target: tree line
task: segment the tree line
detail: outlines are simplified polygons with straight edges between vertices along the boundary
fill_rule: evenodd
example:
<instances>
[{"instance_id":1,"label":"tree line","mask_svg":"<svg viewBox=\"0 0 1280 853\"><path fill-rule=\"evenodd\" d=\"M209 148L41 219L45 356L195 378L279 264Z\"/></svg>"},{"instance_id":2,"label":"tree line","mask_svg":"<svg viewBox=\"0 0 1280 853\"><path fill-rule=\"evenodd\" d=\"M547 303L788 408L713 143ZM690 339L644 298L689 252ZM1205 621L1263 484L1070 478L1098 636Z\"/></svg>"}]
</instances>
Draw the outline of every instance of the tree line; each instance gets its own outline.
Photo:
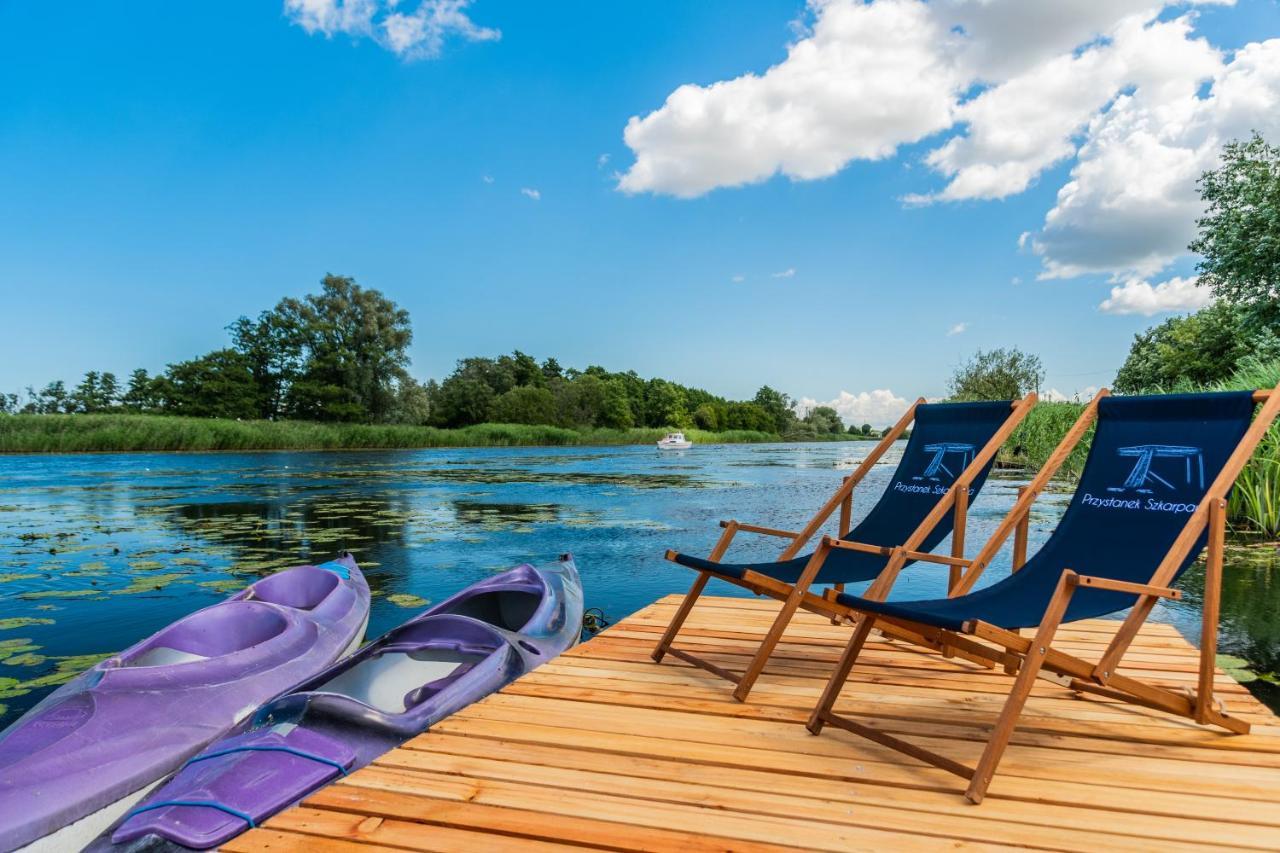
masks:
<instances>
[{"instance_id":1,"label":"tree line","mask_svg":"<svg viewBox=\"0 0 1280 853\"><path fill-rule=\"evenodd\" d=\"M229 346L171 365L155 376L140 367L122 381L111 371L89 371L76 386L55 380L42 389L0 396L0 412L23 414L76 414L127 413L239 419L408 424L453 428L492 422L558 426L570 428L694 427L710 431L747 430L799 437L844 433L846 429L834 409L818 406L801 417L790 396L764 385L751 400L736 401L661 378L644 379L634 371L612 372L598 366L563 368L554 357L540 361L518 350L507 356L463 358L443 381L418 382L408 372L412 328L409 314L377 290L364 288L347 276L325 275L319 293L284 300L253 318L242 316L228 326ZM866 424L849 427L848 432L860 436L877 432Z\"/></svg>"}]
</instances>

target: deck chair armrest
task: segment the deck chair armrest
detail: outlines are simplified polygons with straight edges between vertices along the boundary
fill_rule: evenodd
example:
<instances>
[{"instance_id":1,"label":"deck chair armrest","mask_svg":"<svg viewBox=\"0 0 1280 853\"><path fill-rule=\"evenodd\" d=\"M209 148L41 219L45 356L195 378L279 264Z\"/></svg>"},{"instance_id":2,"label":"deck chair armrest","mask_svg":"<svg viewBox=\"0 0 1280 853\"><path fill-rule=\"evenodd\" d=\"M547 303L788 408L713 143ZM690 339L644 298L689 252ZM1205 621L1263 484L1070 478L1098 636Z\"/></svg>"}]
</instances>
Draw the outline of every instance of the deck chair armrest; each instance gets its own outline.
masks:
<instances>
[{"instance_id":1,"label":"deck chair armrest","mask_svg":"<svg viewBox=\"0 0 1280 853\"><path fill-rule=\"evenodd\" d=\"M798 532L782 530L755 525L747 524L739 522L735 524L738 531L783 538L794 539L800 535ZM727 521L721 521L720 526L725 529L733 522Z\"/></svg>"},{"instance_id":2,"label":"deck chair armrest","mask_svg":"<svg viewBox=\"0 0 1280 853\"><path fill-rule=\"evenodd\" d=\"M890 547L873 545L830 537L826 537L824 541L828 547L889 556L899 549ZM966 559L912 550L902 549L903 556L909 560L930 562L945 565L967 567L971 565L972 561Z\"/></svg>"},{"instance_id":3,"label":"deck chair armrest","mask_svg":"<svg viewBox=\"0 0 1280 853\"><path fill-rule=\"evenodd\" d=\"M1072 572L1067 581L1073 586L1094 588L1140 595L1147 595L1176 600L1181 600L1182 592L1176 589L1114 580L1107 578L1077 574Z\"/></svg>"}]
</instances>

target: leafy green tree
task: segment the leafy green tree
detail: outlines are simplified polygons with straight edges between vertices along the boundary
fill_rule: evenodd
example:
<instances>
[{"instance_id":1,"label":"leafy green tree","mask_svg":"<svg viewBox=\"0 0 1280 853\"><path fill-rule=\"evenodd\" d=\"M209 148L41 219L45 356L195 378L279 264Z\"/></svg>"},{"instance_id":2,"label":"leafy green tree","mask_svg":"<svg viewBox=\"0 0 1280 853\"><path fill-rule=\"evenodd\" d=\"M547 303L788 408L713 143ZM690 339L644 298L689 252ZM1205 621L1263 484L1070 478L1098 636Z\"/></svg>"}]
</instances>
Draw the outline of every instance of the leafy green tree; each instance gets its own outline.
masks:
<instances>
[{"instance_id":1,"label":"leafy green tree","mask_svg":"<svg viewBox=\"0 0 1280 853\"><path fill-rule=\"evenodd\" d=\"M498 359L499 365L509 372L512 378L513 387L528 386L540 387L545 385L547 377L543 374L542 369L534 358L516 349L511 356L503 356Z\"/></svg>"},{"instance_id":2,"label":"leafy green tree","mask_svg":"<svg viewBox=\"0 0 1280 853\"><path fill-rule=\"evenodd\" d=\"M605 381L605 391L602 408L597 419L597 425L615 429L628 429L635 425L635 420L626 385L623 381L612 377Z\"/></svg>"},{"instance_id":3,"label":"leafy green tree","mask_svg":"<svg viewBox=\"0 0 1280 853\"><path fill-rule=\"evenodd\" d=\"M719 431L724 429L727 418L727 410L723 407L710 403L703 403L694 410L692 417L694 425L700 429L711 431Z\"/></svg>"},{"instance_id":4,"label":"leafy green tree","mask_svg":"<svg viewBox=\"0 0 1280 853\"><path fill-rule=\"evenodd\" d=\"M1246 309L1246 317L1252 326L1273 326L1280 323L1280 147L1270 145L1256 131L1248 141L1232 141L1224 147L1220 168L1204 173L1199 182L1200 194L1206 205L1206 215L1197 221L1199 233L1188 249L1201 255L1198 268L1200 284L1210 287L1219 299Z\"/></svg>"},{"instance_id":5,"label":"leafy green tree","mask_svg":"<svg viewBox=\"0 0 1280 853\"><path fill-rule=\"evenodd\" d=\"M287 396L292 385L304 371L303 352L305 337L299 323L301 316L298 311L278 306L275 310L262 312L256 321L242 316L228 327L235 347L246 358L259 389L260 409L259 418L276 420L285 414Z\"/></svg>"},{"instance_id":6,"label":"leafy green tree","mask_svg":"<svg viewBox=\"0 0 1280 853\"><path fill-rule=\"evenodd\" d=\"M775 390L766 385L759 389L752 402L768 413L772 423L771 427L768 431L780 434L786 434L792 430L797 421L793 402L787 394Z\"/></svg>"},{"instance_id":7,"label":"leafy green tree","mask_svg":"<svg viewBox=\"0 0 1280 853\"><path fill-rule=\"evenodd\" d=\"M817 406L808 412L803 420L807 424L813 427L815 432L821 434L834 434L844 432L844 426L838 414L833 407Z\"/></svg>"},{"instance_id":8,"label":"leafy green tree","mask_svg":"<svg viewBox=\"0 0 1280 853\"><path fill-rule=\"evenodd\" d=\"M777 433L776 422L773 414L761 406L753 402L732 402L727 405L725 421L727 429L736 430L749 430L770 433Z\"/></svg>"},{"instance_id":9,"label":"leafy green tree","mask_svg":"<svg viewBox=\"0 0 1280 853\"><path fill-rule=\"evenodd\" d=\"M563 370L558 362L555 358L548 358L543 363L541 367L541 371L545 379L549 380L554 379L562 378L563 374Z\"/></svg>"},{"instance_id":10,"label":"leafy green tree","mask_svg":"<svg viewBox=\"0 0 1280 853\"><path fill-rule=\"evenodd\" d=\"M541 424L554 424L557 420L556 397L548 388L527 385L509 389L495 400L492 410L492 416L495 421L502 423Z\"/></svg>"},{"instance_id":11,"label":"leafy green tree","mask_svg":"<svg viewBox=\"0 0 1280 853\"><path fill-rule=\"evenodd\" d=\"M161 402L155 380L149 376L147 369L138 368L131 373L128 385L121 398L121 404L128 411L135 413L143 413L150 412L160 407Z\"/></svg>"},{"instance_id":12,"label":"leafy green tree","mask_svg":"<svg viewBox=\"0 0 1280 853\"><path fill-rule=\"evenodd\" d=\"M605 382L596 375L585 373L581 373L571 380L552 383L554 389L558 424L567 427L582 427L589 428L596 425L604 408L606 389Z\"/></svg>"},{"instance_id":13,"label":"leafy green tree","mask_svg":"<svg viewBox=\"0 0 1280 853\"><path fill-rule=\"evenodd\" d=\"M868 423L861 424L861 433L868 436L873 434L873 429L872 425Z\"/></svg>"},{"instance_id":14,"label":"leafy green tree","mask_svg":"<svg viewBox=\"0 0 1280 853\"><path fill-rule=\"evenodd\" d=\"M178 415L243 419L254 419L260 410L259 389L252 372L249 360L239 350L223 349L214 351L198 358L169 365L163 381L157 385L165 410Z\"/></svg>"},{"instance_id":15,"label":"leafy green tree","mask_svg":"<svg viewBox=\"0 0 1280 853\"><path fill-rule=\"evenodd\" d=\"M70 393L69 410L84 413L93 413L101 410L100 378L98 371L87 371L82 380Z\"/></svg>"},{"instance_id":16,"label":"leafy green tree","mask_svg":"<svg viewBox=\"0 0 1280 853\"><path fill-rule=\"evenodd\" d=\"M645 395L645 425L654 427L667 426L685 426L688 420L684 397L680 387L664 379L652 379L646 384Z\"/></svg>"},{"instance_id":17,"label":"leafy green tree","mask_svg":"<svg viewBox=\"0 0 1280 853\"><path fill-rule=\"evenodd\" d=\"M101 374L99 382L99 389L104 409L113 409L117 404L121 393L119 383L116 376L113 372L107 371Z\"/></svg>"},{"instance_id":18,"label":"leafy green tree","mask_svg":"<svg viewBox=\"0 0 1280 853\"><path fill-rule=\"evenodd\" d=\"M413 337L408 313L378 291L361 287L350 277L331 275L324 276L321 293L309 295L302 300L284 299L275 309L286 328L296 329L301 337L304 359L301 374L289 389L289 410L297 416L319 420L387 420L395 405L397 383L407 377L408 347Z\"/></svg>"},{"instance_id":19,"label":"leafy green tree","mask_svg":"<svg viewBox=\"0 0 1280 853\"><path fill-rule=\"evenodd\" d=\"M1044 378L1043 366L1038 356L1026 353L1016 348L979 351L967 362L956 369L949 382L950 399L961 401L994 400L1015 399L1034 391L1038 392Z\"/></svg>"},{"instance_id":20,"label":"leafy green tree","mask_svg":"<svg viewBox=\"0 0 1280 853\"><path fill-rule=\"evenodd\" d=\"M494 401L497 395L485 381L456 374L442 382L432 406L432 422L445 427L458 427L481 423L491 420Z\"/></svg>"},{"instance_id":21,"label":"leafy green tree","mask_svg":"<svg viewBox=\"0 0 1280 853\"><path fill-rule=\"evenodd\" d=\"M1267 329L1252 330L1244 310L1220 300L1193 314L1171 318L1135 336L1128 357L1115 378L1114 389L1121 393L1136 393L1144 391L1169 390L1182 385L1211 383L1228 378L1243 358L1252 354L1264 359L1280 356L1280 340Z\"/></svg>"},{"instance_id":22,"label":"leafy green tree","mask_svg":"<svg viewBox=\"0 0 1280 853\"><path fill-rule=\"evenodd\" d=\"M65 387L65 383L61 380L57 380L48 384L37 396L35 407L37 412L43 414L50 414L68 412L72 411L72 405Z\"/></svg>"},{"instance_id":23,"label":"leafy green tree","mask_svg":"<svg viewBox=\"0 0 1280 853\"><path fill-rule=\"evenodd\" d=\"M388 420L393 423L412 425L423 425L429 423L431 411L431 393L428 385L420 384L409 376L397 382L396 401Z\"/></svg>"},{"instance_id":24,"label":"leafy green tree","mask_svg":"<svg viewBox=\"0 0 1280 853\"><path fill-rule=\"evenodd\" d=\"M495 395L500 395L516 386L514 366L510 359L493 359L481 357L473 357L460 360L450 378L463 378L476 380L485 383Z\"/></svg>"}]
</instances>

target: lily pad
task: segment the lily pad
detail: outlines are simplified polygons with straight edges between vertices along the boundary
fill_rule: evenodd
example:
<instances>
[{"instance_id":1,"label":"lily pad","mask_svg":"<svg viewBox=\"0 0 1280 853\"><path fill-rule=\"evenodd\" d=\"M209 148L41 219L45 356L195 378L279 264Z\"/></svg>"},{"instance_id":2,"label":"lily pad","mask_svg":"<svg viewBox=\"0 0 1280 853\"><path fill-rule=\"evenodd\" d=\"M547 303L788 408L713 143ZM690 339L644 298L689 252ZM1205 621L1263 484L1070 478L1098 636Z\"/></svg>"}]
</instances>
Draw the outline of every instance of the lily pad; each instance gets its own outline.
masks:
<instances>
[{"instance_id":1,"label":"lily pad","mask_svg":"<svg viewBox=\"0 0 1280 853\"><path fill-rule=\"evenodd\" d=\"M0 661L0 664L8 666L36 666L42 664L47 660L47 656L27 652L27 653L15 655Z\"/></svg>"},{"instance_id":2,"label":"lily pad","mask_svg":"<svg viewBox=\"0 0 1280 853\"><path fill-rule=\"evenodd\" d=\"M1239 683L1244 684L1258 680L1258 675L1251 669L1248 661L1236 656L1221 654L1215 658L1216 664Z\"/></svg>"},{"instance_id":3,"label":"lily pad","mask_svg":"<svg viewBox=\"0 0 1280 853\"><path fill-rule=\"evenodd\" d=\"M185 573L166 573L132 579L129 586L111 591L112 594L130 594L153 591L162 589L179 579L187 577Z\"/></svg>"},{"instance_id":4,"label":"lily pad","mask_svg":"<svg viewBox=\"0 0 1280 853\"><path fill-rule=\"evenodd\" d=\"M412 594L402 593L387 595L387 601L401 607L410 608L421 607L429 603L429 600Z\"/></svg>"},{"instance_id":5,"label":"lily pad","mask_svg":"<svg viewBox=\"0 0 1280 853\"><path fill-rule=\"evenodd\" d=\"M50 625L55 624L55 620L46 618L30 617L12 617L8 618L0 619L0 630L10 630L35 625Z\"/></svg>"},{"instance_id":6,"label":"lily pad","mask_svg":"<svg viewBox=\"0 0 1280 853\"><path fill-rule=\"evenodd\" d=\"M129 562L130 569L138 571L152 571L158 569L164 568L165 564L161 562L153 560L135 560Z\"/></svg>"},{"instance_id":7,"label":"lily pad","mask_svg":"<svg viewBox=\"0 0 1280 853\"><path fill-rule=\"evenodd\" d=\"M25 600L32 600L50 598L80 598L100 595L100 591L96 590L40 590L36 591L21 593L18 597Z\"/></svg>"},{"instance_id":8,"label":"lily pad","mask_svg":"<svg viewBox=\"0 0 1280 853\"><path fill-rule=\"evenodd\" d=\"M228 593L241 589L244 585L242 581L234 579L226 579L224 580L212 580L199 582L199 586L207 588L215 592Z\"/></svg>"},{"instance_id":9,"label":"lily pad","mask_svg":"<svg viewBox=\"0 0 1280 853\"><path fill-rule=\"evenodd\" d=\"M30 691L22 687L18 679L9 677L0 677L0 699L15 698L26 694Z\"/></svg>"},{"instance_id":10,"label":"lily pad","mask_svg":"<svg viewBox=\"0 0 1280 853\"><path fill-rule=\"evenodd\" d=\"M0 583L4 583L40 577L36 574L12 573L8 573L6 574L0 574Z\"/></svg>"}]
</instances>

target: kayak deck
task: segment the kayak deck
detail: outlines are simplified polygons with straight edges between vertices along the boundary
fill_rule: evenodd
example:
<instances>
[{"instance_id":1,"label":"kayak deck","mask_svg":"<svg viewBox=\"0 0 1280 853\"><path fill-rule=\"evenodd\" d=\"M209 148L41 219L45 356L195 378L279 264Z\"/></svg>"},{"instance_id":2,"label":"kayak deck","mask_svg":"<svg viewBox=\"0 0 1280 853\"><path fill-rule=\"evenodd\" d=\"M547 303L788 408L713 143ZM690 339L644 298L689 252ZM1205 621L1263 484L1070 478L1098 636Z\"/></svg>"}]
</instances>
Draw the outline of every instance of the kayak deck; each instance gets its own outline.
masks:
<instances>
[{"instance_id":1,"label":"kayak deck","mask_svg":"<svg viewBox=\"0 0 1280 853\"><path fill-rule=\"evenodd\" d=\"M1091 698L1083 701L1049 682L1038 685L984 805L968 805L957 778L835 729L813 738L802 726L849 632L807 612L798 613L747 704L734 702L720 679L676 660L654 665L648 655L679 601L669 595L329 787L224 846L226 850L370 851L373 847L440 850L667 849L951 849L956 838L980 847L1029 846L1061 850L1280 848L1280 720L1232 679L1219 672L1216 689L1234 712L1254 724L1252 735L1229 737L1153 711ZM876 641L846 688L840 710L934 744L949 755L971 760L1008 689L1009 677ZM772 621L777 604L767 600L703 597L680 636L722 667L742 669ZM1149 677L1193 686L1198 654L1171 626L1148 623L1125 659ZM1060 631L1065 647L1096 656L1116 626L1099 620L1074 623Z\"/></svg>"}]
</instances>

